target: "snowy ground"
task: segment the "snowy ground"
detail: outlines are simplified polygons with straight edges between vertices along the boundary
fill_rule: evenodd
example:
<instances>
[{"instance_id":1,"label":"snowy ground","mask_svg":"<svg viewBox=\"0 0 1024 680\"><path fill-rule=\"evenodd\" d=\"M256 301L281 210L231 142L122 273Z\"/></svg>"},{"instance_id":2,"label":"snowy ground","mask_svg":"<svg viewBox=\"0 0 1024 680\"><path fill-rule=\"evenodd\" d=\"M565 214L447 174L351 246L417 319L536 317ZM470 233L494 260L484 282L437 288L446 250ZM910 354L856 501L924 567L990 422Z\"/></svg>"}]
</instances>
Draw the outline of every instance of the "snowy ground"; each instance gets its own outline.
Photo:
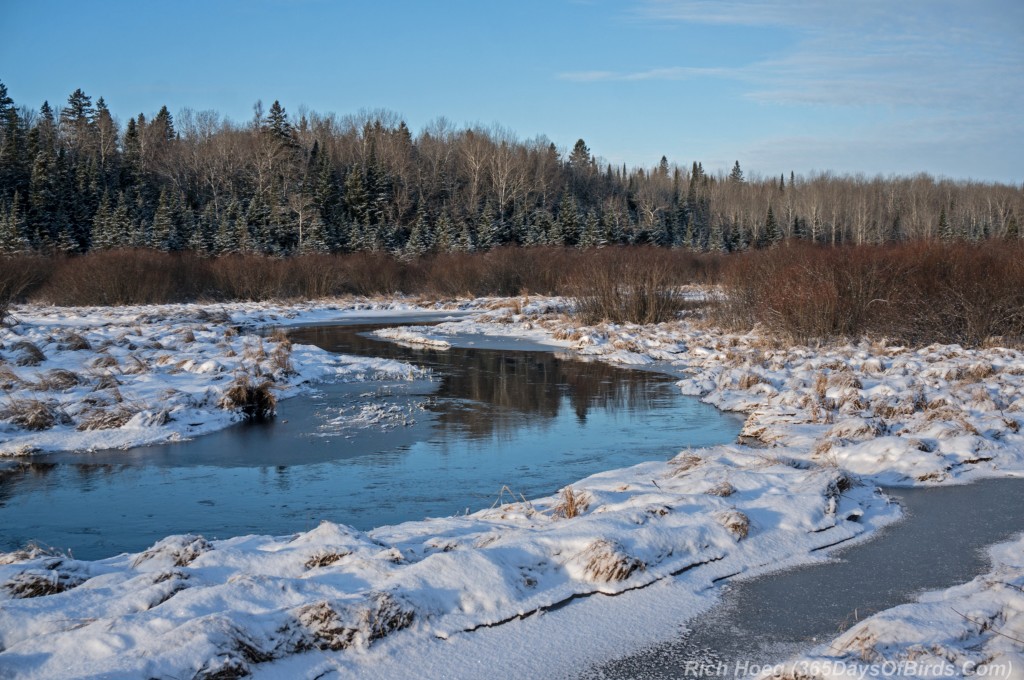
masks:
<instances>
[{"instance_id":1,"label":"snowy ground","mask_svg":"<svg viewBox=\"0 0 1024 680\"><path fill-rule=\"evenodd\" d=\"M419 377L420 371L399 362L335 355L313 346L295 346L252 334L252 327L312 323L327 319L422 314L424 309L408 303L348 301L334 305L287 306L244 304L64 309L24 307L15 310L16 323L0 330L0 456L43 452L122 448L192 437L230 425L242 416L223 401L225 393L240 377L257 384L270 379L277 398L291 397L318 380L360 381Z\"/></svg>"},{"instance_id":2,"label":"snowy ground","mask_svg":"<svg viewBox=\"0 0 1024 680\"><path fill-rule=\"evenodd\" d=\"M253 672L273 677L373 674L393 660L430 665L441 655L455 677L485 676L459 656L480 650L455 640L488 638L497 625L587 595L658 587L669 576L699 592L720 576L755 573L803 559L818 548L864 536L899 515L874 489L874 484L942 484L984 476L1024 474L1024 358L1018 351L934 346L919 350L869 343L829 348L786 347L753 335L729 335L687 321L650 327L617 326L577 327L554 299L473 302L482 312L469 319L391 333L392 339L440 348L479 333L536 340L598 359L633 364L668 361L689 374L680 387L721 408L748 413L743 444L682 452L676 459L595 475L548 499L517 499L469 516L413 522L363 533L330 523L304 534L280 537L243 537L210 543L192 536L169 537L144 553L88 562L30 551L0 558L0 668L25 677L228 677ZM23 332L43 340L56 369L74 352L57 349L70 329L120 336L98 325L121 310L22 310ZM294 349L292 362L315 377L347 370L345 357L332 364L313 348ZM229 304L230 323L280 323L287 310ZM150 322L172 336L199 308L152 309ZM244 356L244 339L201 338L202 328L192 331L223 362L227 347ZM560 620L589 631L606 624L561 613L596 609L590 598L559 611ZM312 305L293 312L292 321L325 320L354 312ZM1020 556L1019 543L998 554ZM4 338L4 359L13 339Z\"/></svg>"}]
</instances>

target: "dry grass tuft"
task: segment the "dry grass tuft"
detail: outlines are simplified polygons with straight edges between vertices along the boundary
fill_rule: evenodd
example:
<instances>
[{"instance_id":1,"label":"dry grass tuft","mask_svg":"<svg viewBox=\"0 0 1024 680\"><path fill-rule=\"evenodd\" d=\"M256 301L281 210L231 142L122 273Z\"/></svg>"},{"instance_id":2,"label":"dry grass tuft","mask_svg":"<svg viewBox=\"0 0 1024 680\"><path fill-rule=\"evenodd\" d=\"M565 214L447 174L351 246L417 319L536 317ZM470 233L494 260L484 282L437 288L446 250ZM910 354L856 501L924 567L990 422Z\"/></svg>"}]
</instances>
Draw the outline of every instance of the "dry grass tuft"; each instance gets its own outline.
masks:
<instances>
[{"instance_id":1,"label":"dry grass tuft","mask_svg":"<svg viewBox=\"0 0 1024 680\"><path fill-rule=\"evenodd\" d=\"M568 486L562 489L559 502L553 507L553 516L569 519L579 516L588 509L590 502L590 495L583 491L577 492L572 486Z\"/></svg>"},{"instance_id":2,"label":"dry grass tuft","mask_svg":"<svg viewBox=\"0 0 1024 680\"><path fill-rule=\"evenodd\" d=\"M58 570L62 560L56 560L53 565L45 569L34 569L23 571L15 575L2 586L13 598L24 599L40 597L61 593L76 587L85 581L82 577Z\"/></svg>"},{"instance_id":3,"label":"dry grass tuft","mask_svg":"<svg viewBox=\"0 0 1024 680\"><path fill-rule=\"evenodd\" d=\"M40 391L63 391L81 384L83 381L78 375L71 371L66 369L53 369L39 376L38 382L33 385L33 389Z\"/></svg>"},{"instance_id":4,"label":"dry grass tuft","mask_svg":"<svg viewBox=\"0 0 1024 680\"><path fill-rule=\"evenodd\" d=\"M703 460L699 455L687 452L683 452L668 462L671 469L671 476L677 477L702 464Z\"/></svg>"},{"instance_id":5,"label":"dry grass tuft","mask_svg":"<svg viewBox=\"0 0 1024 680\"><path fill-rule=\"evenodd\" d=\"M23 340L15 343L11 346L11 351L20 353L16 360L17 366L35 366L41 363L45 360L45 356L41 349L35 344L29 341Z\"/></svg>"},{"instance_id":6,"label":"dry grass tuft","mask_svg":"<svg viewBox=\"0 0 1024 680\"><path fill-rule=\"evenodd\" d=\"M770 382L761 376L748 372L740 376L737 385L739 389L745 391L758 384L770 384Z\"/></svg>"},{"instance_id":7,"label":"dry grass tuft","mask_svg":"<svg viewBox=\"0 0 1024 680\"><path fill-rule=\"evenodd\" d=\"M271 353L270 358L270 363L275 373L279 373L284 376L295 375L295 370L291 360L292 346L289 340L277 345Z\"/></svg>"},{"instance_id":8,"label":"dry grass tuft","mask_svg":"<svg viewBox=\"0 0 1024 680\"><path fill-rule=\"evenodd\" d=\"M585 578L593 582L606 583L624 581L637 571L644 571L647 565L644 561L626 553L621 546L611 541L601 539L592 543L580 554L579 559L583 565Z\"/></svg>"},{"instance_id":9,"label":"dry grass tuft","mask_svg":"<svg viewBox=\"0 0 1024 680\"><path fill-rule=\"evenodd\" d=\"M94 368L107 368L116 367L119 363L115 357L108 355L101 355L98 356L90 362L90 366Z\"/></svg>"},{"instance_id":10,"label":"dry grass tuft","mask_svg":"<svg viewBox=\"0 0 1024 680\"><path fill-rule=\"evenodd\" d=\"M45 557L64 557L61 553L52 547L44 546L34 542L29 542L22 548L6 553L0 553L0 565L8 565L40 558Z\"/></svg>"},{"instance_id":11,"label":"dry grass tuft","mask_svg":"<svg viewBox=\"0 0 1024 680\"><path fill-rule=\"evenodd\" d=\"M113 409L98 408L89 412L80 419L76 430L84 431L114 429L122 427L130 421L138 411L125 406L120 406Z\"/></svg>"},{"instance_id":12,"label":"dry grass tuft","mask_svg":"<svg viewBox=\"0 0 1024 680\"><path fill-rule=\"evenodd\" d=\"M189 565L200 555L213 549L212 545L201 536L189 535L179 535L163 539L136 557L132 564L133 568L153 559L165 556L169 557L173 565L177 567L184 567Z\"/></svg>"},{"instance_id":13,"label":"dry grass tuft","mask_svg":"<svg viewBox=\"0 0 1024 680\"><path fill-rule=\"evenodd\" d=\"M0 364L0 389L7 391L9 391L25 383L15 371L5 364Z\"/></svg>"},{"instance_id":14,"label":"dry grass tuft","mask_svg":"<svg viewBox=\"0 0 1024 680\"><path fill-rule=\"evenodd\" d=\"M372 592L364 603L358 605L339 606L323 601L302 607L295 615L301 625L313 638L308 642L308 647L328 651L338 651L357 646L368 646L371 642L408 627L412 624L415 615L413 610L387 592Z\"/></svg>"},{"instance_id":15,"label":"dry grass tuft","mask_svg":"<svg viewBox=\"0 0 1024 680\"><path fill-rule=\"evenodd\" d=\"M218 404L220 408L227 410L236 410L242 413L246 419L255 420L262 420L272 418L276 411L276 398L272 391L276 385L271 381L267 380L257 384L251 380L249 376L243 375L237 377L224 393Z\"/></svg>"},{"instance_id":16,"label":"dry grass tuft","mask_svg":"<svg viewBox=\"0 0 1024 680\"><path fill-rule=\"evenodd\" d=\"M74 351L87 350L92 349L92 347L88 340L81 335L75 332L70 332L64 337L63 348L67 350Z\"/></svg>"},{"instance_id":17,"label":"dry grass tuft","mask_svg":"<svg viewBox=\"0 0 1024 680\"><path fill-rule=\"evenodd\" d=\"M729 481L721 481L708 489L705 493L709 495L721 497L728 497L734 494L736 490L734 486Z\"/></svg>"},{"instance_id":18,"label":"dry grass tuft","mask_svg":"<svg viewBox=\"0 0 1024 680\"><path fill-rule=\"evenodd\" d=\"M337 562L352 553L346 550L339 551L329 550L321 550L312 555L305 563L306 569L310 569L328 566Z\"/></svg>"},{"instance_id":19,"label":"dry grass tuft","mask_svg":"<svg viewBox=\"0 0 1024 680\"><path fill-rule=\"evenodd\" d=\"M745 514L735 509L719 512L716 516L717 521L723 526L739 540L743 540L749 535L750 525L750 520Z\"/></svg>"},{"instance_id":20,"label":"dry grass tuft","mask_svg":"<svg viewBox=\"0 0 1024 680\"><path fill-rule=\"evenodd\" d=\"M71 419L65 411L55 402L32 399L10 400L7 405L0 407L0 419L9 421L16 426L33 431L39 431L49 429L59 424L61 425L70 424Z\"/></svg>"},{"instance_id":21,"label":"dry grass tuft","mask_svg":"<svg viewBox=\"0 0 1024 680\"><path fill-rule=\"evenodd\" d=\"M179 333L179 337L182 343L189 344L194 343L196 339L193 329L185 329Z\"/></svg>"}]
</instances>

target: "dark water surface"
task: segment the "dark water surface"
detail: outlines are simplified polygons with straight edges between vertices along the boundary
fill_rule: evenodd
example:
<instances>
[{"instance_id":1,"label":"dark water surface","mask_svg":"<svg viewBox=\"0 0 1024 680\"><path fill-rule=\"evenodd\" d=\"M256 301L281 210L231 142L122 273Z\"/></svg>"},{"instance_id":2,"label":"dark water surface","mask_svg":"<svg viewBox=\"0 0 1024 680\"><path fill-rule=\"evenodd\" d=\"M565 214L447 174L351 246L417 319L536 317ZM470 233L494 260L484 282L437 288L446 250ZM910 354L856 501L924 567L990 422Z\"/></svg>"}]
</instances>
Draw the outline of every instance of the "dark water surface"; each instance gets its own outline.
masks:
<instances>
[{"instance_id":1,"label":"dark water surface","mask_svg":"<svg viewBox=\"0 0 1024 680\"><path fill-rule=\"evenodd\" d=\"M834 560L726 585L722 603L703 616L689 622L681 637L634 655L587 671L583 678L699 678L699 663L725 670L724 678L737 678L737 669L782 662L795 654L829 641L868 615L911 601L921 591L943 589L968 581L991 568L984 548L1024 532L1024 479L994 479L953 487L885 490L905 507L906 518L882 530L873 539L838 550Z\"/></svg>"},{"instance_id":2,"label":"dark water surface","mask_svg":"<svg viewBox=\"0 0 1024 680\"><path fill-rule=\"evenodd\" d=\"M70 551L78 558L91 559L144 549L168 534L192 532L214 539L247 534L286 534L309 529L326 519L363 529L431 516L445 516L492 506L503 486L529 498L547 494L593 473L673 455L683 448L733 441L742 420L682 395L669 375L560 358L550 352L515 349L412 349L362 336L377 325L316 326L289 330L294 341L348 354L393 358L431 369L432 381L319 385L316 394L281 401L276 420L265 424L239 425L186 442L93 453L54 454L5 463L0 470L0 550L11 550L32 540ZM343 425L352 414L383 414L384 427Z\"/></svg>"}]
</instances>

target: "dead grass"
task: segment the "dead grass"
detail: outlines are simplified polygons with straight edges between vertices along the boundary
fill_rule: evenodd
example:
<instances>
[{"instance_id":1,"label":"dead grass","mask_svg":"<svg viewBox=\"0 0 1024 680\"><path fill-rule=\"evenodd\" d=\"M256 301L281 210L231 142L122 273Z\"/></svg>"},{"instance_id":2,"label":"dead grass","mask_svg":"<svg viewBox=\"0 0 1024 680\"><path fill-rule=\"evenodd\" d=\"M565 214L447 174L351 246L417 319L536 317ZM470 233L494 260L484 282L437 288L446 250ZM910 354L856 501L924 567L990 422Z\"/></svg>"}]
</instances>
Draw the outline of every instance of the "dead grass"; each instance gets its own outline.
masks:
<instances>
[{"instance_id":1,"label":"dead grass","mask_svg":"<svg viewBox=\"0 0 1024 680\"><path fill-rule=\"evenodd\" d=\"M82 383L82 379L75 373L66 369L53 369L44 373L39 376L37 382L33 384L33 389L37 391L62 391L70 389Z\"/></svg>"},{"instance_id":2,"label":"dead grass","mask_svg":"<svg viewBox=\"0 0 1024 680\"><path fill-rule=\"evenodd\" d=\"M213 549L212 545L201 536L187 535L180 535L166 538L162 540L136 557L132 563L132 568L137 567L145 562L162 557L167 557L175 567L184 567L189 565L200 555Z\"/></svg>"},{"instance_id":3,"label":"dead grass","mask_svg":"<svg viewBox=\"0 0 1024 680\"><path fill-rule=\"evenodd\" d=\"M118 362L115 357L108 355L101 355L98 356L90 362L90 366L94 368L109 368L118 366Z\"/></svg>"},{"instance_id":4,"label":"dead grass","mask_svg":"<svg viewBox=\"0 0 1024 680\"><path fill-rule=\"evenodd\" d=\"M83 583L85 579L80 576L59 570L61 560L56 560L54 565L45 569L33 569L23 571L15 575L2 586L13 598L24 599L40 597L61 593L71 589Z\"/></svg>"},{"instance_id":5,"label":"dead grass","mask_svg":"<svg viewBox=\"0 0 1024 680\"><path fill-rule=\"evenodd\" d=\"M74 351L87 350L92 349L92 347L88 340L81 335L75 332L69 332L65 337L63 343L63 348L67 350Z\"/></svg>"},{"instance_id":6,"label":"dead grass","mask_svg":"<svg viewBox=\"0 0 1024 680\"><path fill-rule=\"evenodd\" d=\"M0 364L0 389L7 391L12 390L24 384L24 382L20 376L11 368L5 364Z\"/></svg>"},{"instance_id":7,"label":"dead grass","mask_svg":"<svg viewBox=\"0 0 1024 680\"><path fill-rule=\"evenodd\" d=\"M276 411L276 397L273 393L276 384L269 380L258 383L253 382L248 375L240 375L225 391L218 404L221 409L239 411L248 420L262 420L272 418Z\"/></svg>"},{"instance_id":8,"label":"dead grass","mask_svg":"<svg viewBox=\"0 0 1024 680\"><path fill-rule=\"evenodd\" d=\"M698 455L689 452L685 452L678 455L668 462L671 469L671 476L676 477L681 475L698 466L703 463L703 459Z\"/></svg>"},{"instance_id":9,"label":"dead grass","mask_svg":"<svg viewBox=\"0 0 1024 680\"><path fill-rule=\"evenodd\" d=\"M721 481L708 489L705 493L709 495L721 497L728 497L734 494L736 490L734 486L729 481Z\"/></svg>"},{"instance_id":10,"label":"dead grass","mask_svg":"<svg viewBox=\"0 0 1024 680\"><path fill-rule=\"evenodd\" d=\"M758 384L765 384L770 385L771 383L761 376L754 373L747 372L740 376L737 385L738 389L745 391Z\"/></svg>"},{"instance_id":11,"label":"dead grass","mask_svg":"<svg viewBox=\"0 0 1024 680\"><path fill-rule=\"evenodd\" d=\"M328 651L339 651L352 647L367 646L375 640L383 638L392 633L410 627L415 617L414 610L387 592L372 592L365 602L357 605L341 605L323 601L302 607L295 612L296 618L309 637L308 647Z\"/></svg>"},{"instance_id":12,"label":"dead grass","mask_svg":"<svg viewBox=\"0 0 1024 680\"><path fill-rule=\"evenodd\" d=\"M624 581L636 572L645 570L647 565L643 560L630 555L617 543L602 539L593 542L580 554L579 559L582 564L585 578L591 582L606 583Z\"/></svg>"},{"instance_id":13,"label":"dead grass","mask_svg":"<svg viewBox=\"0 0 1024 680\"><path fill-rule=\"evenodd\" d=\"M35 366L41 363L45 360L45 356L41 349L35 344L26 340L22 340L15 343L11 346L11 351L20 353L15 362L19 366Z\"/></svg>"},{"instance_id":14,"label":"dead grass","mask_svg":"<svg viewBox=\"0 0 1024 680\"><path fill-rule=\"evenodd\" d=\"M750 520L745 514L735 509L719 512L716 516L717 521L723 526L739 540L743 540L749 535L750 525Z\"/></svg>"},{"instance_id":15,"label":"dead grass","mask_svg":"<svg viewBox=\"0 0 1024 680\"><path fill-rule=\"evenodd\" d=\"M114 408L98 408L87 412L80 417L76 430L83 431L115 429L126 425L138 411L125 406L121 406Z\"/></svg>"},{"instance_id":16,"label":"dead grass","mask_svg":"<svg viewBox=\"0 0 1024 680\"><path fill-rule=\"evenodd\" d=\"M71 424L71 418L57 402L32 399L12 399L0 408L0 419L9 421L16 426L33 431L40 431L52 428L56 425Z\"/></svg>"},{"instance_id":17,"label":"dead grass","mask_svg":"<svg viewBox=\"0 0 1024 680\"><path fill-rule=\"evenodd\" d=\"M333 550L321 550L312 555L305 563L306 569L310 569L323 567L331 565L339 561L352 553L346 550L339 551Z\"/></svg>"},{"instance_id":18,"label":"dead grass","mask_svg":"<svg viewBox=\"0 0 1024 680\"><path fill-rule=\"evenodd\" d=\"M571 486L564 487L560 494L558 503L553 507L553 516L568 519L574 518L585 512L589 508L590 500L590 495L583 491L577 491Z\"/></svg>"}]
</instances>

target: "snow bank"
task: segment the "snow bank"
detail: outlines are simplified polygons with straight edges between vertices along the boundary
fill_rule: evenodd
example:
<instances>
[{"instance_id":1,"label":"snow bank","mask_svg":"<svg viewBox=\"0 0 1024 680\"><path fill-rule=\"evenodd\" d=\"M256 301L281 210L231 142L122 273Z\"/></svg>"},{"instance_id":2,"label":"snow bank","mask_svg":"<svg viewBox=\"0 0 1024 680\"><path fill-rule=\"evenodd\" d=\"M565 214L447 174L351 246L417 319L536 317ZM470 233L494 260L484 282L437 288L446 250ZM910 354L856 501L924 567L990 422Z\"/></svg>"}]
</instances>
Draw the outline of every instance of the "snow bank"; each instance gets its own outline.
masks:
<instances>
[{"instance_id":1,"label":"snow bank","mask_svg":"<svg viewBox=\"0 0 1024 680\"><path fill-rule=\"evenodd\" d=\"M627 592L710 563L731 574L762 569L823 546L850 540L895 517L898 511L866 486L854 487L836 470L806 469L734 446L686 454L666 463L650 463L588 478L560 496L504 504L472 515L408 523L364 533L328 522L307 533L281 537L241 537L212 543L195 536L170 536L143 553L85 563L61 556L26 553L7 557L0 569L0 664L22 677L88 677L100 673L129 677L218 677L218 673L248 674L255 666L311 650L337 651L363 649L381 638L403 634L409 642L429 640L504 622L590 594ZM309 665L323 657L306 655Z\"/></svg>"},{"instance_id":2,"label":"snow bank","mask_svg":"<svg viewBox=\"0 0 1024 680\"><path fill-rule=\"evenodd\" d=\"M293 396L318 380L364 381L382 379L409 379L423 374L418 369L398 361L335 355L318 348L245 333L245 328L379 314L423 313L423 308L402 304L385 305L356 301L345 304L288 307L250 304L61 309L25 306L14 310L15 325L0 328L0 388L4 393L0 408L0 456L37 452L123 448L182 439L222 428L240 419L239 413L221 408L224 394L236 380L270 381L278 398Z\"/></svg>"}]
</instances>

